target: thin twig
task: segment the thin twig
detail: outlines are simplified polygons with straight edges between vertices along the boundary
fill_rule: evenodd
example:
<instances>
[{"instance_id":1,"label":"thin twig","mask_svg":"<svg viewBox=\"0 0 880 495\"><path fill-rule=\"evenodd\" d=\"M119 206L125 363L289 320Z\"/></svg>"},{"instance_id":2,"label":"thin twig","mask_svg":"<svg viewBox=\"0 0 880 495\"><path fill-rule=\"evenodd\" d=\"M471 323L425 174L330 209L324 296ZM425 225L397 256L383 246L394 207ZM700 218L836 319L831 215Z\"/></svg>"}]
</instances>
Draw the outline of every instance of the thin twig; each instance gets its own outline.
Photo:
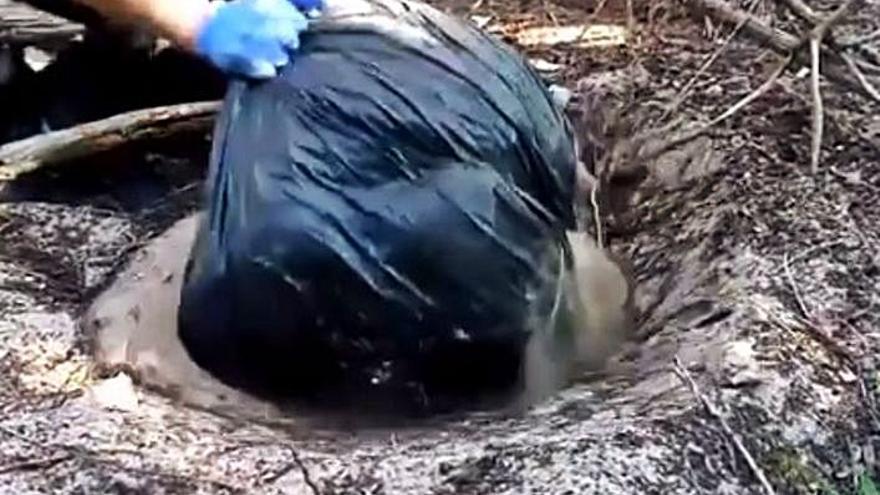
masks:
<instances>
[{"instance_id":1,"label":"thin twig","mask_svg":"<svg viewBox=\"0 0 880 495\"><path fill-rule=\"evenodd\" d=\"M700 402L704 408L714 419L718 421L725 433L733 443L740 454L745 460L750 469L761 485L764 491L768 495L775 495L775 491L761 468L739 437L724 418L717 407L700 390L697 384L686 368L682 364L677 355L674 359L675 372L690 389L692 393Z\"/></svg>"},{"instance_id":2,"label":"thin twig","mask_svg":"<svg viewBox=\"0 0 880 495\"><path fill-rule=\"evenodd\" d=\"M679 94L675 101L666 109L658 121L665 121L669 115L679 108L689 95L694 85L697 81L720 56L727 48L735 37L737 36L748 21L746 16L737 24L728 36L716 50L712 53L698 70L686 84ZM748 10L752 14L760 3L758 0L753 0Z\"/></svg>"},{"instance_id":3,"label":"thin twig","mask_svg":"<svg viewBox=\"0 0 880 495\"><path fill-rule=\"evenodd\" d=\"M778 53L787 56L794 53L799 62L808 65L809 61L804 48L808 41L808 37L797 37L783 30L775 28L738 9L731 8L725 0L689 0L693 5L717 19L730 24L737 24L745 20L744 32L754 40L767 45ZM835 49L825 53L829 56L825 63L828 67L824 75L828 80L864 95L865 90L858 80L850 75ZM831 28L833 24L840 21L846 13L855 8L859 4L848 2L844 6L819 25L815 34ZM863 70L870 73L870 70L862 66ZM863 60L856 60L858 64Z\"/></svg>"},{"instance_id":4,"label":"thin twig","mask_svg":"<svg viewBox=\"0 0 880 495\"><path fill-rule=\"evenodd\" d=\"M788 253L783 254L783 268L796 300L801 311L804 317L808 319L808 320L813 318L807 307L794 277L790 265L791 265Z\"/></svg>"},{"instance_id":5,"label":"thin twig","mask_svg":"<svg viewBox=\"0 0 880 495\"><path fill-rule=\"evenodd\" d=\"M813 174L817 174L821 155L821 149L823 140L824 124L824 109L820 86L820 48L822 40L816 36L811 36L809 42L811 58L811 89L813 106L812 117L811 170Z\"/></svg>"},{"instance_id":6,"label":"thin twig","mask_svg":"<svg viewBox=\"0 0 880 495\"><path fill-rule=\"evenodd\" d=\"M633 0L626 0L627 27L629 32L633 32L636 27L636 22L634 10Z\"/></svg>"},{"instance_id":7,"label":"thin twig","mask_svg":"<svg viewBox=\"0 0 880 495\"><path fill-rule=\"evenodd\" d=\"M321 491L318 486L312 478L310 472L302 460L297 451L292 448L290 450L294 462L299 469L303 477L304 481L314 495L321 495Z\"/></svg>"},{"instance_id":8,"label":"thin twig","mask_svg":"<svg viewBox=\"0 0 880 495\"><path fill-rule=\"evenodd\" d=\"M836 339L808 320L795 316L794 320L798 325L794 326L769 312L769 321L782 329L793 333L804 332L825 349L828 353L841 361L843 365L849 367L858 378L858 395L873 424L874 428L880 428L880 413L878 413L872 393L867 388L864 378L865 372L852 352L842 346Z\"/></svg>"},{"instance_id":9,"label":"thin twig","mask_svg":"<svg viewBox=\"0 0 880 495\"><path fill-rule=\"evenodd\" d=\"M841 47L847 48L867 44L880 39L880 27L878 29L866 35L854 38L850 40L844 41L839 43Z\"/></svg>"},{"instance_id":10,"label":"thin twig","mask_svg":"<svg viewBox=\"0 0 880 495\"><path fill-rule=\"evenodd\" d=\"M825 37L832 27L841 21L857 7L861 4L863 0L848 0L830 15L811 30L809 37L809 42L811 66L811 90L813 103L812 122L811 170L814 175L818 172L824 131L824 107L820 88L821 74L820 62L821 56L821 46Z\"/></svg>"},{"instance_id":11,"label":"thin twig","mask_svg":"<svg viewBox=\"0 0 880 495\"><path fill-rule=\"evenodd\" d=\"M851 57L845 54L840 54L847 66L856 78L862 85L865 90L865 92L877 101L880 102L880 91L872 84L858 67Z\"/></svg>"},{"instance_id":12,"label":"thin twig","mask_svg":"<svg viewBox=\"0 0 880 495\"><path fill-rule=\"evenodd\" d=\"M73 458L73 455L69 453L64 453L46 458L25 460L5 465L0 467L0 474L10 473L16 471L28 471L49 468Z\"/></svg>"},{"instance_id":13,"label":"thin twig","mask_svg":"<svg viewBox=\"0 0 880 495\"><path fill-rule=\"evenodd\" d=\"M861 70L873 76L880 76L880 65L858 58L852 60Z\"/></svg>"},{"instance_id":14,"label":"thin twig","mask_svg":"<svg viewBox=\"0 0 880 495\"><path fill-rule=\"evenodd\" d=\"M658 156L667 151L683 144L687 143L704 134L711 129L737 113L769 90L784 72L794 58L794 54L789 54L777 67L766 81L760 86L740 100L724 112L707 123L697 128L687 132L669 141L664 143L657 149L650 150L641 156L642 159L651 159Z\"/></svg>"},{"instance_id":15,"label":"thin twig","mask_svg":"<svg viewBox=\"0 0 880 495\"><path fill-rule=\"evenodd\" d=\"M599 249L604 249L604 238L601 214L598 203L598 192L599 186L597 181L591 190L590 195L590 199L593 211L593 215L595 224L597 245Z\"/></svg>"},{"instance_id":16,"label":"thin twig","mask_svg":"<svg viewBox=\"0 0 880 495\"><path fill-rule=\"evenodd\" d=\"M602 11L606 5L607 4L607 0L600 0L590 15L589 19L593 19L597 17Z\"/></svg>"},{"instance_id":17,"label":"thin twig","mask_svg":"<svg viewBox=\"0 0 880 495\"><path fill-rule=\"evenodd\" d=\"M811 38L815 38L819 40L823 40L827 34L832 28L843 20L864 2L864 0L848 0L823 21L816 25L811 34Z\"/></svg>"},{"instance_id":18,"label":"thin twig","mask_svg":"<svg viewBox=\"0 0 880 495\"><path fill-rule=\"evenodd\" d=\"M855 125L841 115L837 113L832 109L825 109L826 119L831 122L837 127L847 132L852 133L859 137L865 145L869 146L874 150L880 153L880 140L871 135L861 128ZM796 98L805 105L810 105L809 100L802 94L785 85L781 85L781 89L786 92L789 96Z\"/></svg>"},{"instance_id":19,"label":"thin twig","mask_svg":"<svg viewBox=\"0 0 880 495\"><path fill-rule=\"evenodd\" d=\"M787 264L792 265L801 260L807 258L820 251L841 245L845 243L845 241L840 239L835 239L835 240L824 242L813 246L798 253L793 256L787 257L787 253L783 256L783 266L777 269L772 273L779 274L779 270L785 271L786 259L787 258Z\"/></svg>"}]
</instances>

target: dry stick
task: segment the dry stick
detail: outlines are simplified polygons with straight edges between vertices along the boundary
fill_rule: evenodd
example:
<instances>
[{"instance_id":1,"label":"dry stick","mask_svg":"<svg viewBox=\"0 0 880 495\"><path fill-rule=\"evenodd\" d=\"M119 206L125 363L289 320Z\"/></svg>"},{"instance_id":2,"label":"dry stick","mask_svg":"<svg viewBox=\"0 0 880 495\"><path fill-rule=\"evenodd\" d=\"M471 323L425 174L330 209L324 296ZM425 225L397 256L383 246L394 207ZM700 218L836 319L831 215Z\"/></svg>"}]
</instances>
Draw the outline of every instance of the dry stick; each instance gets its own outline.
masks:
<instances>
[{"instance_id":1,"label":"dry stick","mask_svg":"<svg viewBox=\"0 0 880 495\"><path fill-rule=\"evenodd\" d=\"M810 51L811 81L811 88L813 105L812 120L811 173L817 173L820 161L824 129L824 108L821 94L820 81L821 72L820 68L821 46L823 40L832 27L843 19L856 8L862 4L863 0L848 0L825 19L818 23L811 31L808 38ZM704 6L711 7L716 14L728 21L735 19L739 22L745 21L745 25L751 25L754 33L762 33L766 40L782 40L783 44L790 44L791 40L787 40L781 33L759 23L751 18L750 14L734 11L722 2L704 0ZM812 17L810 8L796 0L787 0L784 2L792 11ZM872 96L865 84L856 77L856 81L846 80L849 85L858 84L858 89ZM799 41L796 46L791 48L790 53L796 53L803 42ZM768 39L767 34L771 35Z\"/></svg>"},{"instance_id":2,"label":"dry stick","mask_svg":"<svg viewBox=\"0 0 880 495\"><path fill-rule=\"evenodd\" d=\"M704 408L714 419L718 421L725 433L745 460L752 472L758 480L766 494L771 495L775 495L775 491L763 471L754 458L728 423L718 409L700 390L697 384L689 372L682 364L678 356L675 356L674 361L675 372L690 389L692 393L700 402Z\"/></svg>"},{"instance_id":3,"label":"dry stick","mask_svg":"<svg viewBox=\"0 0 880 495\"><path fill-rule=\"evenodd\" d=\"M870 82L862 71L858 67L851 57L845 54L840 54L850 70L862 85L866 93L878 102L880 102L880 91Z\"/></svg>"},{"instance_id":4,"label":"dry stick","mask_svg":"<svg viewBox=\"0 0 880 495\"><path fill-rule=\"evenodd\" d=\"M633 0L626 0L627 27L630 32L634 31L636 26L636 22L634 10Z\"/></svg>"},{"instance_id":5,"label":"dry stick","mask_svg":"<svg viewBox=\"0 0 880 495\"><path fill-rule=\"evenodd\" d=\"M771 75L763 84L740 100L727 110L707 123L693 130L686 132L682 135L662 144L659 148L644 154L640 158L649 160L663 153L680 145L688 142L704 134L709 130L735 114L765 93L773 86L794 58L794 54L789 54L777 67Z\"/></svg>"},{"instance_id":6,"label":"dry stick","mask_svg":"<svg viewBox=\"0 0 880 495\"><path fill-rule=\"evenodd\" d=\"M812 316L809 311L802 296L791 269L791 265L788 253L783 254L783 266L786 276L794 294L797 303L803 315L807 320L812 319Z\"/></svg>"},{"instance_id":7,"label":"dry stick","mask_svg":"<svg viewBox=\"0 0 880 495\"><path fill-rule=\"evenodd\" d=\"M872 394L868 391L863 378L864 372L857 359L849 350L845 348L832 336L828 334L811 321L796 315L793 318L798 325L795 327L778 317L772 315L769 321L783 330L794 333L804 332L833 356L840 360L846 366L850 367L853 372L860 377L859 381L858 393L868 413L875 428L880 428L880 415L875 406Z\"/></svg>"},{"instance_id":8,"label":"dry stick","mask_svg":"<svg viewBox=\"0 0 880 495\"><path fill-rule=\"evenodd\" d=\"M599 0L598 4L590 15L590 18L594 18L598 16L604 8L606 5L608 0Z\"/></svg>"},{"instance_id":9,"label":"dry stick","mask_svg":"<svg viewBox=\"0 0 880 495\"><path fill-rule=\"evenodd\" d=\"M779 53L787 54L796 49L801 44L798 38L786 32L774 29L754 17L740 10L732 8L723 0L689 0L701 10L705 11L712 17L723 22L734 24L745 22L744 30L759 41L767 44Z\"/></svg>"},{"instance_id":10,"label":"dry stick","mask_svg":"<svg viewBox=\"0 0 880 495\"><path fill-rule=\"evenodd\" d=\"M811 33L812 37L817 38L821 41L832 27L840 22L857 8L863 4L865 0L847 0L842 6L837 9L829 16L815 27Z\"/></svg>"},{"instance_id":11,"label":"dry stick","mask_svg":"<svg viewBox=\"0 0 880 495\"><path fill-rule=\"evenodd\" d=\"M686 84L672 105L669 106L660 117L659 121L665 121L669 115L677 110L683 103L689 95L693 87L697 81L720 56L726 49L732 41L740 32L749 19L745 18L739 22L717 50L709 57ZM754 11L760 3L758 0L754 0L749 7L749 13Z\"/></svg>"},{"instance_id":12,"label":"dry stick","mask_svg":"<svg viewBox=\"0 0 880 495\"><path fill-rule=\"evenodd\" d=\"M601 215L598 203L598 191L599 187L597 182L591 190L590 195L590 199L593 210L593 217L595 224L597 245L600 250L604 248L604 238Z\"/></svg>"},{"instance_id":13,"label":"dry stick","mask_svg":"<svg viewBox=\"0 0 880 495\"><path fill-rule=\"evenodd\" d=\"M293 447L288 447L290 453L294 463L299 470L304 480L304 481L311 491L313 495L321 495L321 491L316 483L313 479L310 472L297 451Z\"/></svg>"},{"instance_id":14,"label":"dry stick","mask_svg":"<svg viewBox=\"0 0 880 495\"><path fill-rule=\"evenodd\" d=\"M599 2L592 13L587 17L588 21L595 19L601 12L604 8L608 0L599 0ZM585 22L582 28L575 41L578 42L582 41L586 36L592 24L588 22Z\"/></svg>"},{"instance_id":15,"label":"dry stick","mask_svg":"<svg viewBox=\"0 0 880 495\"><path fill-rule=\"evenodd\" d=\"M864 378L864 371L855 356L847 349L840 345L834 337L829 335L813 322L812 316L800 294L800 291L791 271L790 266L793 259L806 256L819 249L827 248L842 241L835 241L812 247L793 258L789 258L787 252L783 257L783 267L800 309L803 314L802 318L795 317L801 328L807 332L809 336L815 340L829 352L843 362L845 366L849 366L858 377L858 393L868 413L875 428L880 428L880 414L877 410L873 396L867 389ZM787 324L779 318L770 318L771 322L785 330L794 332L796 329Z\"/></svg>"},{"instance_id":16,"label":"dry stick","mask_svg":"<svg viewBox=\"0 0 880 495\"><path fill-rule=\"evenodd\" d=\"M860 128L847 121L840 115L836 114L833 109L825 109L826 118L835 124L839 128L845 131L857 135L864 143L872 148L876 151L880 152L880 139L877 139ZM789 95L798 99L806 105L810 105L810 101L803 95L784 85L780 87ZM831 173L834 173L833 168Z\"/></svg>"},{"instance_id":17,"label":"dry stick","mask_svg":"<svg viewBox=\"0 0 880 495\"><path fill-rule=\"evenodd\" d=\"M862 70L875 76L880 76L880 65L875 64L871 62L861 59L856 59L852 61Z\"/></svg>"},{"instance_id":18,"label":"dry stick","mask_svg":"<svg viewBox=\"0 0 880 495\"><path fill-rule=\"evenodd\" d=\"M46 458L40 459L34 459L26 460L2 466L0 466L0 475L17 471L28 471L49 468L73 458L73 455L68 453L61 454Z\"/></svg>"},{"instance_id":19,"label":"dry stick","mask_svg":"<svg viewBox=\"0 0 880 495\"><path fill-rule=\"evenodd\" d=\"M813 174L818 173L824 129L824 107L820 87L821 71L820 67L821 45L825 37L832 27L843 19L853 10L862 3L862 0L848 0L827 18L815 26L810 33L809 41L811 64L811 90L813 102L812 125L811 170Z\"/></svg>"},{"instance_id":20,"label":"dry stick","mask_svg":"<svg viewBox=\"0 0 880 495\"><path fill-rule=\"evenodd\" d=\"M742 11L731 8L724 0L690 0L690 2L719 20L736 25L745 19L743 31L758 42L766 44L779 54L786 55L795 53L799 60L803 61L800 51L805 41L787 32L773 28L750 15ZM832 56L824 62L828 65L824 76L830 80L865 95L865 89L858 80L850 76L848 71L845 64L836 53L825 53ZM838 12L831 16L832 24L840 19L836 16L843 13Z\"/></svg>"},{"instance_id":21,"label":"dry stick","mask_svg":"<svg viewBox=\"0 0 880 495\"><path fill-rule=\"evenodd\" d=\"M880 28L866 35L854 38L840 43L840 46L847 48L866 44L880 39Z\"/></svg>"},{"instance_id":22,"label":"dry stick","mask_svg":"<svg viewBox=\"0 0 880 495\"><path fill-rule=\"evenodd\" d=\"M133 142L160 138L187 131L194 132L205 131L209 129L220 106L220 102L203 102L182 104L134 111L65 129L35 136L0 146L0 182L13 180L22 175L36 170L44 166L69 161L116 148Z\"/></svg>"},{"instance_id":23,"label":"dry stick","mask_svg":"<svg viewBox=\"0 0 880 495\"><path fill-rule=\"evenodd\" d=\"M823 140L824 122L824 109L820 86L820 54L821 38L811 36L809 41L811 57L811 89L813 105L812 118L811 168L811 172L814 174L818 173L819 164L821 156L821 149Z\"/></svg>"},{"instance_id":24,"label":"dry stick","mask_svg":"<svg viewBox=\"0 0 880 495\"><path fill-rule=\"evenodd\" d=\"M838 239L830 241L824 242L810 247L788 258L787 252L783 257L783 265L782 270L785 271L786 265L790 265L811 256L817 252L844 244L845 241ZM778 275L780 268L778 268L772 273Z\"/></svg>"}]
</instances>

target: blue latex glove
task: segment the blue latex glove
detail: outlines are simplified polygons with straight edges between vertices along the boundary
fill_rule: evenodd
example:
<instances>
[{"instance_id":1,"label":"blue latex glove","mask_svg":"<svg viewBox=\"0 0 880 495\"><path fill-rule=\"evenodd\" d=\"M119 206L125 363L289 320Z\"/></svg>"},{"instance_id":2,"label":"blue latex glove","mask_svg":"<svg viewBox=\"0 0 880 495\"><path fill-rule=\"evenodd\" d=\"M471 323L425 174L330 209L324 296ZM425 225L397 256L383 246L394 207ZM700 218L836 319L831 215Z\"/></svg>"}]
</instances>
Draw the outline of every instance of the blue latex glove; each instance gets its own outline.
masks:
<instances>
[{"instance_id":1,"label":"blue latex glove","mask_svg":"<svg viewBox=\"0 0 880 495\"><path fill-rule=\"evenodd\" d=\"M308 21L303 12L316 13L321 7L321 0L235 0L228 2L218 2L196 36L195 48L197 53L225 72L253 78L270 78L276 75L278 69L290 62L291 52L299 48L299 36L308 26Z\"/></svg>"}]
</instances>

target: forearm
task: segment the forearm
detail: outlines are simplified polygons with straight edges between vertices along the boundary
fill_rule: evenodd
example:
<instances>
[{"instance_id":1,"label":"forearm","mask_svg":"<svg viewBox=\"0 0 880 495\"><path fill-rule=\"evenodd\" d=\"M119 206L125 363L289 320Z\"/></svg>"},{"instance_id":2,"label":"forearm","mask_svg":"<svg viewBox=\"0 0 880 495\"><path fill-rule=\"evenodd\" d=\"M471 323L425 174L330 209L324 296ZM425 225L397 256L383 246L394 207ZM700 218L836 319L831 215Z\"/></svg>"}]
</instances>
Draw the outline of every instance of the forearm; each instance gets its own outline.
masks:
<instances>
[{"instance_id":1,"label":"forearm","mask_svg":"<svg viewBox=\"0 0 880 495\"><path fill-rule=\"evenodd\" d=\"M320 9L322 0L235 0L226 2L203 0L73 0L98 12L112 24L124 24L149 30L156 36L163 37L183 48L191 51L225 72L251 78L263 79L277 75L278 69L289 63L292 53L299 48L299 35L310 26L304 13Z\"/></svg>"},{"instance_id":2,"label":"forearm","mask_svg":"<svg viewBox=\"0 0 880 495\"><path fill-rule=\"evenodd\" d=\"M75 0L92 8L114 22L143 26L147 27L157 35L166 38L188 50L193 48L198 30L208 13L210 8L208 0Z\"/></svg>"}]
</instances>

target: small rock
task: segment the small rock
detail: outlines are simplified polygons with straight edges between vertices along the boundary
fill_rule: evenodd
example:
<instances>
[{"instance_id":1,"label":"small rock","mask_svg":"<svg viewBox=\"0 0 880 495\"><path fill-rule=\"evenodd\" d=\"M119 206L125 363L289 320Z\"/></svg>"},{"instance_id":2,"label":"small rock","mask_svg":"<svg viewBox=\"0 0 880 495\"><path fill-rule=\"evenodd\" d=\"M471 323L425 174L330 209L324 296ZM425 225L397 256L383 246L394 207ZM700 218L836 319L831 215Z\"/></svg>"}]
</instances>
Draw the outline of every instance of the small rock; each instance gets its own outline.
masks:
<instances>
[{"instance_id":1,"label":"small rock","mask_svg":"<svg viewBox=\"0 0 880 495\"><path fill-rule=\"evenodd\" d=\"M123 372L118 374L112 378L101 381L88 388L85 395L86 399L93 404L106 409L116 410L128 412L132 412L138 409L139 401L131 377L127 374Z\"/></svg>"},{"instance_id":2,"label":"small rock","mask_svg":"<svg viewBox=\"0 0 880 495\"><path fill-rule=\"evenodd\" d=\"M482 29L489 25L493 17L489 16L478 15L474 15L469 18L477 27Z\"/></svg>"},{"instance_id":3,"label":"small rock","mask_svg":"<svg viewBox=\"0 0 880 495\"><path fill-rule=\"evenodd\" d=\"M557 85L552 85L549 87L549 91L554 102L559 108L565 108L573 96L572 91L567 88L563 86Z\"/></svg>"},{"instance_id":4,"label":"small rock","mask_svg":"<svg viewBox=\"0 0 880 495\"><path fill-rule=\"evenodd\" d=\"M563 69L565 67L563 65L554 63L540 58L529 59L529 61L534 68L539 72L546 73L552 73L557 72Z\"/></svg>"},{"instance_id":5,"label":"small rock","mask_svg":"<svg viewBox=\"0 0 880 495\"><path fill-rule=\"evenodd\" d=\"M763 377L756 358L752 340L741 340L729 343L725 349L723 357L723 369L722 373L724 385L730 387L747 387L760 385L763 381Z\"/></svg>"},{"instance_id":6,"label":"small rock","mask_svg":"<svg viewBox=\"0 0 880 495\"><path fill-rule=\"evenodd\" d=\"M35 47L26 47L24 53L25 61L32 70L38 72L44 69L55 60L55 55Z\"/></svg>"},{"instance_id":7,"label":"small rock","mask_svg":"<svg viewBox=\"0 0 880 495\"><path fill-rule=\"evenodd\" d=\"M839 376L842 383L846 384L850 384L854 383L858 380L858 376L848 369L844 368L839 371Z\"/></svg>"},{"instance_id":8,"label":"small rock","mask_svg":"<svg viewBox=\"0 0 880 495\"><path fill-rule=\"evenodd\" d=\"M726 346L725 360L729 365L741 368L751 367L755 362L753 343L747 340L741 340L737 341L733 341Z\"/></svg>"}]
</instances>

